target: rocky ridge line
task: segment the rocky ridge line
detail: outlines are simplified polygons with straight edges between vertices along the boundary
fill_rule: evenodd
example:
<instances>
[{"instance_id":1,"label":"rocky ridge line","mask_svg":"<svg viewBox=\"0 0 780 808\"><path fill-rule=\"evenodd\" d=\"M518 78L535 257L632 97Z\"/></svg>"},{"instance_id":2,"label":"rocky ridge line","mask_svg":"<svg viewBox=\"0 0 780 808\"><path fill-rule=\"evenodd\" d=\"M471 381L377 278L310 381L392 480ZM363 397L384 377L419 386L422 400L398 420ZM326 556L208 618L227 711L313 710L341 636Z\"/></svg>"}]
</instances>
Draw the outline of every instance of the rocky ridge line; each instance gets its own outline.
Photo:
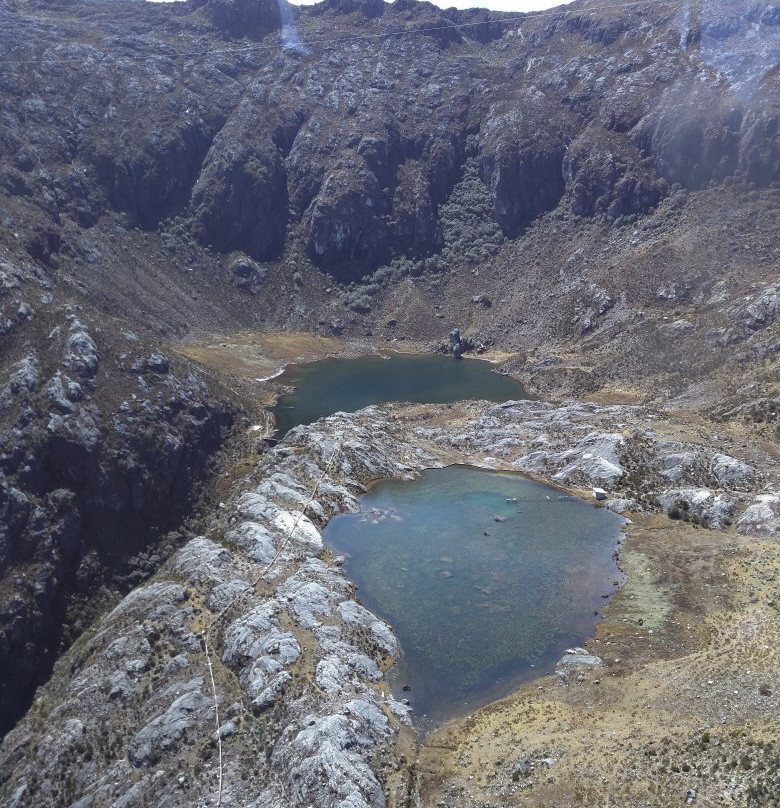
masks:
<instances>
[{"instance_id":1,"label":"rocky ridge line","mask_svg":"<svg viewBox=\"0 0 780 808\"><path fill-rule=\"evenodd\" d=\"M190 541L152 582L131 593L62 663L49 688L57 695L39 699L30 717L6 738L1 766L6 775L16 772L3 789L8 806L76 803L82 808L110 803L132 804L139 795L159 806L202 804L216 797L214 714L201 638L216 614L223 617L211 633L225 752L223 804L270 806L338 805L365 808L383 805L387 772L400 766L394 743L409 710L376 687L382 668L398 656L397 642L388 627L354 600L354 588L337 568L326 562L318 527L334 514L356 508L364 484L380 477L407 476L436 460L391 437L387 418L375 412L371 426L381 426L388 440L373 443L370 430L356 419L331 417L325 432L300 428L260 463L256 473L261 482L236 498L220 542L201 537ZM316 499L308 497L325 470Z\"/></svg>"},{"instance_id":2,"label":"rocky ridge line","mask_svg":"<svg viewBox=\"0 0 780 808\"><path fill-rule=\"evenodd\" d=\"M214 803L218 780L213 706L201 637L218 614L221 622L209 633L215 667L224 757L222 805L361 808L404 805L413 787L402 754L407 709L388 695L381 673L400 653L390 628L356 602L354 588L325 552L318 529L334 514L355 509L367 483L382 477L412 477L423 468L460 460L491 467L531 469L541 478L566 486L609 485L622 495L629 484L641 487L647 498L627 503L624 495L607 503L616 509L653 508L670 485L709 486L712 501L734 503L730 518L751 498L749 530L773 536L779 526L764 473L712 447L668 440L650 428L633 436L630 424L653 414L640 408L522 401L502 405L466 404L466 420L441 407L371 407L352 415L339 414L293 431L262 459L226 510L215 515L213 536L191 540L152 582L134 591L64 657L27 718L7 736L2 747L3 807L132 805L144 800L163 807ZM719 508L701 509L703 523L718 524ZM755 531L760 508L770 514Z\"/></svg>"},{"instance_id":3,"label":"rocky ridge line","mask_svg":"<svg viewBox=\"0 0 780 808\"><path fill-rule=\"evenodd\" d=\"M0 312L21 311L20 317L3 319L2 368L0 372L0 654L4 661L0 675L0 734L10 728L29 706L35 687L47 679L57 653L82 631L96 612L90 601L102 585L114 590L119 580L130 576L133 560L147 552L149 565L159 558L164 535L181 528L239 408L212 391L189 363L168 355L144 332L106 323L91 307L71 302L50 276L30 263L0 260ZM121 584L122 595L138 581Z\"/></svg>"}]
</instances>

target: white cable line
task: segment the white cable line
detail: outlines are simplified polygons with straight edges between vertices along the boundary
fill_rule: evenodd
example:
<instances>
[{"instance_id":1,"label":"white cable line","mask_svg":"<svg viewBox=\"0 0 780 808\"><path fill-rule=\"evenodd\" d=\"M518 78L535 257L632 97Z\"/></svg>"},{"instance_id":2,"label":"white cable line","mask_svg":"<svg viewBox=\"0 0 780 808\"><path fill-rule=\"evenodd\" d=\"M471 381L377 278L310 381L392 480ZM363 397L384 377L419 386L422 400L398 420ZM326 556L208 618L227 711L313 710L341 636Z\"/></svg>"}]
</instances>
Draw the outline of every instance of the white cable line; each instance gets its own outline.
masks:
<instances>
[{"instance_id":1,"label":"white cable line","mask_svg":"<svg viewBox=\"0 0 780 808\"><path fill-rule=\"evenodd\" d=\"M493 24L511 24L528 21L544 17L555 17L576 13L580 14L649 5L656 5L659 0L635 0L631 2L577 9L562 8L558 11L529 12L518 16L507 16L499 18L486 18L476 21L450 24L397 32L357 35L336 39L327 38L307 40L301 36L301 47L321 44L337 46L354 42L417 36L443 30L458 29ZM280 42L272 45L247 45L234 48L221 48L204 51L188 51L156 54L161 58L191 58L217 55L221 54L232 55L270 50L277 50L282 46ZM41 64L43 57L25 60L1 59L0 65L8 65ZM126 54L113 57L113 54L107 53L102 55L125 60L141 59L147 60L153 57L148 54ZM74 54L65 58L47 59L45 64L69 63L75 59L84 58L82 54ZM89 43L70 42L65 44L87 44ZM52 43L51 47L56 47L58 43Z\"/></svg>"},{"instance_id":2,"label":"white cable line","mask_svg":"<svg viewBox=\"0 0 780 808\"><path fill-rule=\"evenodd\" d=\"M208 639L206 633L204 633L204 650L208 666L214 701L215 721L215 725L218 748L218 761L219 765L218 774L218 796L216 808L220 808L222 799L223 783L223 756L217 693L208 643Z\"/></svg>"},{"instance_id":3,"label":"white cable line","mask_svg":"<svg viewBox=\"0 0 780 808\"><path fill-rule=\"evenodd\" d=\"M223 786L223 753L218 705L218 698L208 641L209 634L229 610L243 597L246 592L242 590L232 598L228 603L209 623L202 633L204 652L208 666L214 702L215 720L218 751L218 791L216 808L220 808L222 802ZM273 566L289 543L306 511L314 500L321 484L327 475L339 452L340 447L336 446L310 494L309 499L300 511L295 521L271 560L250 583L253 590Z\"/></svg>"}]
</instances>

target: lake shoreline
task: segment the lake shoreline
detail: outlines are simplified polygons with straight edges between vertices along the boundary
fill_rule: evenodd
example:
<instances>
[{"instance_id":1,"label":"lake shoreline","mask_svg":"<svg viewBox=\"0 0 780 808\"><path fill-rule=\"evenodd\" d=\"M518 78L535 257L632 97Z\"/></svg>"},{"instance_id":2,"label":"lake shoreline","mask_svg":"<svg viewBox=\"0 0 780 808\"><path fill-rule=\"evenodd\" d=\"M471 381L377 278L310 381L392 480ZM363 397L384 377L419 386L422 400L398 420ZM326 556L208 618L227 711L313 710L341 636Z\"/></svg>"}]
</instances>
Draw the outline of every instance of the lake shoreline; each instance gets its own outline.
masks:
<instances>
[{"instance_id":1,"label":"lake shoreline","mask_svg":"<svg viewBox=\"0 0 780 808\"><path fill-rule=\"evenodd\" d=\"M227 782L243 782L255 802L303 808L312 798L299 792L295 773L332 761L358 793L379 795L389 808L402 808L412 794L423 805L512 805L516 791L542 805L572 798L559 789L578 787L598 777L598 791L620 796L624 806L658 785L673 795L693 776L702 799L714 799L723 787L754 788L771 760L778 696L771 686L779 631L768 572L780 573L778 540L757 539L734 524L708 530L657 512L669 483L658 473L689 456L698 456L688 479L701 489L707 468L723 468L722 482L710 487L721 500L742 491L733 519L764 489L768 464L752 468L724 452L740 450L722 434L717 444L669 441L669 433L689 428L644 408L570 402L562 405L526 400L503 405L467 401L455 407L431 405L390 406L334 416L296 431L262 456L215 513L209 535L191 540L152 581L135 591L61 659L31 712L3 743L3 759L16 761L6 788L15 789L33 773L38 784L85 779L95 794L127 794L144 768L185 766L193 744L206 749L214 733L214 697L207 694L201 637L216 618L227 622L210 639L217 702L229 710L221 770ZM334 514L357 508L357 497L374 479L412 477L424 468L493 457L518 470L532 471L573 490L606 483L612 449L623 440L621 476L613 476L612 496L629 499L623 476L645 496L620 552L629 582L615 593L583 655L599 661L566 682L549 675L427 737L420 747L403 705L394 700L380 674L398 654L392 630L356 602L354 588L325 551L318 529ZM111 751L100 750L90 766L80 756L27 756L30 734L43 725L56 748L67 748L74 720L89 737L100 737L99 726L120 721L132 764L111 766ZM714 769L724 743L729 755L750 755L764 766ZM686 771L657 767L660 742L689 764ZM241 780L243 759L267 760L264 780ZM121 682L123 697L105 699L110 682ZM178 720L186 721L186 736L165 734ZM192 786L205 798L211 785L201 778ZM244 642L256 645L257 653L243 653ZM585 730L571 736L572 721ZM129 664L148 657L149 667Z\"/></svg>"},{"instance_id":2,"label":"lake shoreline","mask_svg":"<svg viewBox=\"0 0 780 808\"><path fill-rule=\"evenodd\" d=\"M464 712L463 701L475 707L496 700L557 662L566 647L582 644L593 635L605 601L599 596L622 576L613 557L623 538L625 519L603 508L593 509L587 500L535 480L516 470L498 471L458 463L421 471L414 481L379 480L360 498L358 511L332 519L323 530L323 538L336 554L347 557L342 569L358 585L365 605L395 628L403 653L392 674L397 699L410 699L417 729L425 732ZM567 571L573 566L579 570L575 578ZM524 615L521 629L515 616Z\"/></svg>"},{"instance_id":3,"label":"lake shoreline","mask_svg":"<svg viewBox=\"0 0 780 808\"><path fill-rule=\"evenodd\" d=\"M294 426L310 423L338 411L354 411L370 405L380 405L392 402L453 404L464 400L479 399L497 402L528 398L527 393L519 382L507 375L493 373L491 369L475 362L461 361L449 355L390 352L384 350L352 357L329 357L323 360L289 365L275 383L279 395L271 410L276 422L275 437L280 438Z\"/></svg>"}]
</instances>

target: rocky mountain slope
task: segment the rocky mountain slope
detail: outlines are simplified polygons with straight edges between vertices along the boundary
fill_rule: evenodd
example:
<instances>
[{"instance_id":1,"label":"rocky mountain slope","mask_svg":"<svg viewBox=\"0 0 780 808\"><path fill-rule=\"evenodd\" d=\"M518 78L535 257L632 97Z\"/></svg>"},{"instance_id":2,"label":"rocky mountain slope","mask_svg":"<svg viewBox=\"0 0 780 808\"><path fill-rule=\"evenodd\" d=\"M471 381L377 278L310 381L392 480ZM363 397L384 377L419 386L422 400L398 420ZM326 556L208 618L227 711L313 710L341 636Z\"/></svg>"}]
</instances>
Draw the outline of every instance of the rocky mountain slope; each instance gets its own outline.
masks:
<instances>
[{"instance_id":1,"label":"rocky mountain slope","mask_svg":"<svg viewBox=\"0 0 780 808\"><path fill-rule=\"evenodd\" d=\"M7 731L25 711L58 655L99 609L157 568L165 555L205 527L185 524L213 470L216 453L252 402L255 388L183 358L205 339L227 343L239 330L272 334L295 331L437 348L459 326L466 344L494 349L535 395L649 403L668 413L701 414L739 432L746 446L778 456L780 305L779 4L774 2L579 0L563 9L528 16L446 10L415 0L330 0L300 11L277 0L193 0L165 5L129 0L0 0L0 654L0 730ZM713 526L739 516L747 501L694 502L683 471L677 489L652 508L679 509ZM639 501L662 495L655 479L624 492ZM692 454L716 476L695 483L719 488L715 462ZM752 512L774 514L771 489Z\"/></svg>"},{"instance_id":2,"label":"rocky mountain slope","mask_svg":"<svg viewBox=\"0 0 780 808\"><path fill-rule=\"evenodd\" d=\"M214 394L185 361L167 358L144 338L129 330L130 323L112 323L79 304L64 302L50 276L24 265L1 263L6 302L18 312L17 323L6 322L5 347L13 346L0 391L3 427L0 433L0 569L2 576L0 647L4 661L0 687L0 726L7 728L25 711L35 686L47 677L57 653L81 631L96 612L88 604L101 587L126 589L141 571L139 554L149 552L149 564L168 533L179 529L237 412L237 406Z\"/></svg>"},{"instance_id":3,"label":"rocky mountain slope","mask_svg":"<svg viewBox=\"0 0 780 808\"><path fill-rule=\"evenodd\" d=\"M765 378L763 360L775 352L777 299L778 5L772 2L575 3L563 10L523 16L440 10L426 3L326 2L300 12L273 0L207 0L156 6L114 1L79 5L36 2L3 4L2 122L2 241L10 251L50 270L64 290L117 317L142 311L139 320L171 337L248 327L436 341L458 324L477 341L513 350L543 348L574 366L546 373L540 384L548 389L595 388L620 380L638 388L649 375L672 396L690 384L691 365L724 398L741 393L714 372L724 362L750 361L752 377Z\"/></svg>"},{"instance_id":4,"label":"rocky mountain slope","mask_svg":"<svg viewBox=\"0 0 780 808\"><path fill-rule=\"evenodd\" d=\"M444 245L442 207L472 165L480 178L497 241L522 233L534 219L562 203L578 217L643 215L680 187L690 192L730 179L766 187L778 179L776 37L780 11L772 3L681 3L575 5L564 13L491 20L486 12L443 12L426 3L326 2L294 19L293 9L263 0L197 0L170 8L152 8L133 3L61 4L46 2L5 5L3 25L12 41L5 43L3 139L10 158L2 180L7 193L39 208L48 229L27 239L33 257L46 258L78 247L79 229L92 227L106 213L124 213L127 224L149 230L174 222L202 244L267 261L298 254L341 281L360 277L395 258L433 257Z\"/></svg>"},{"instance_id":5,"label":"rocky mountain slope","mask_svg":"<svg viewBox=\"0 0 780 808\"><path fill-rule=\"evenodd\" d=\"M383 477L411 478L422 469L456 461L535 473L542 479L564 486L606 485L614 494L607 506L637 518L657 501L668 511L679 507L697 524L723 529L745 505L766 512L743 516L728 540L735 546L780 528L779 493L761 493L770 478L771 457L758 453L749 463L705 442L676 439L653 426L655 414L637 407L525 402L496 405L370 407L356 414L337 414L310 426L296 428L241 481L235 498L210 521L208 535L191 539L151 582L133 591L63 658L26 719L6 737L2 750L4 806L207 805L398 807L419 804L419 782L431 783L428 770L416 766L407 707L391 696L381 674L398 656L398 643L389 627L356 602L357 595L324 546L317 527L337 513L355 509L366 484ZM779 692L757 693L752 680L771 681L772 654L764 654L747 678L730 655L731 674L724 681L718 658L699 660L697 676L717 676L719 689L730 688L729 730L755 719L739 748L774 732ZM740 797L778 785L772 749L767 748L768 781L761 766L718 773L714 754L701 754L696 782L702 798L715 798L726 785ZM746 642L751 652L767 640L774 617L776 583L760 604L762 625ZM640 640L626 639L625 654L642 654L637 646L658 627L649 621ZM678 562L681 550L665 538L658 550ZM674 721L675 708L664 702L661 723ZM613 795L627 793L619 777ZM645 504L632 497L641 488Z\"/></svg>"}]
</instances>

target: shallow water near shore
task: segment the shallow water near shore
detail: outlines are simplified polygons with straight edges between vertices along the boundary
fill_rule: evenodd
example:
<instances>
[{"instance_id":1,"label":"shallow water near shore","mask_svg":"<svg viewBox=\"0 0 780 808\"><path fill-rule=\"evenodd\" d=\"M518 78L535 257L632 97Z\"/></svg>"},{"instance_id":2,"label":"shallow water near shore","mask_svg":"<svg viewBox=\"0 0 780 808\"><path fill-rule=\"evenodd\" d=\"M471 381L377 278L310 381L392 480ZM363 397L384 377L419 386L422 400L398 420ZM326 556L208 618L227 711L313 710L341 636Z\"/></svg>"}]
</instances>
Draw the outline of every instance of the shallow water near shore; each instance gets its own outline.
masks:
<instances>
[{"instance_id":1,"label":"shallow water near shore","mask_svg":"<svg viewBox=\"0 0 780 808\"><path fill-rule=\"evenodd\" d=\"M612 557L625 520L608 511L517 474L496 473L464 466L425 471L417 481L382 481L361 499L361 512L333 518L322 534L334 552L346 555L345 572L357 585L360 602L393 625L404 655L388 676L396 698L409 698L419 725L427 729L509 693L523 681L548 673L566 649L592 636L605 593L622 577Z\"/></svg>"},{"instance_id":2,"label":"shallow water near shore","mask_svg":"<svg viewBox=\"0 0 780 808\"><path fill-rule=\"evenodd\" d=\"M510 377L497 373L491 363L472 359L457 360L450 356L436 355L387 354L362 356L348 359L329 359L310 363L291 365L275 381L295 387L295 392L281 396L272 410L276 420L277 437L281 437L294 426L311 423L322 417L338 411L355 411L369 405L398 401L418 403L448 403L470 399L482 399L499 402L528 397L521 384Z\"/></svg>"}]
</instances>

